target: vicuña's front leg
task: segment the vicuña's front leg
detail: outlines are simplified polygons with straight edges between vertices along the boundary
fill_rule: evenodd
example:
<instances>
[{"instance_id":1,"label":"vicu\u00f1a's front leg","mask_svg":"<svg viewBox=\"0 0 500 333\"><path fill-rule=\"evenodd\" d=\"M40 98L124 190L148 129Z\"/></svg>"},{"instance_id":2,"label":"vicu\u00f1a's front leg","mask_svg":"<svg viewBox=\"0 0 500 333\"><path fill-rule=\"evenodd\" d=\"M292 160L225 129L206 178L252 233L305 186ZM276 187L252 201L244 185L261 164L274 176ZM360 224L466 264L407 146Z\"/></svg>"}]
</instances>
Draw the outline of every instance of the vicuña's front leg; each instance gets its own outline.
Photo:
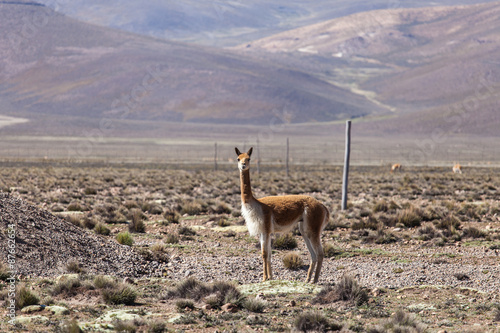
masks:
<instances>
[{"instance_id":1,"label":"vicu\u00f1a's front leg","mask_svg":"<svg viewBox=\"0 0 500 333\"><path fill-rule=\"evenodd\" d=\"M260 239L262 253L263 263L263 281L265 281L269 279L272 279L271 260L271 239L270 235L263 233L262 232Z\"/></svg>"}]
</instances>

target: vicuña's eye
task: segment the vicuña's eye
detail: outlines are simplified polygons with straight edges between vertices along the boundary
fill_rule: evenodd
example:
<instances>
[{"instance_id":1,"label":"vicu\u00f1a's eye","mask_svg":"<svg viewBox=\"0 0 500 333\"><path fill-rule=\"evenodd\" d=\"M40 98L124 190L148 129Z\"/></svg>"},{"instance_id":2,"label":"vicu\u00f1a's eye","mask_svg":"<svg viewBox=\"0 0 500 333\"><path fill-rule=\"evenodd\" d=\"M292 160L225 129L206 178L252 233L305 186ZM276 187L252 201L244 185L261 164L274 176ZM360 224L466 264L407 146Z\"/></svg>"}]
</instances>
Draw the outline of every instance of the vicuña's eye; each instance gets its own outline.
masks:
<instances>
[{"instance_id":1,"label":"vicu\u00f1a's eye","mask_svg":"<svg viewBox=\"0 0 500 333\"><path fill-rule=\"evenodd\" d=\"M238 158L237 160L239 163L240 159L240 158Z\"/></svg>"}]
</instances>

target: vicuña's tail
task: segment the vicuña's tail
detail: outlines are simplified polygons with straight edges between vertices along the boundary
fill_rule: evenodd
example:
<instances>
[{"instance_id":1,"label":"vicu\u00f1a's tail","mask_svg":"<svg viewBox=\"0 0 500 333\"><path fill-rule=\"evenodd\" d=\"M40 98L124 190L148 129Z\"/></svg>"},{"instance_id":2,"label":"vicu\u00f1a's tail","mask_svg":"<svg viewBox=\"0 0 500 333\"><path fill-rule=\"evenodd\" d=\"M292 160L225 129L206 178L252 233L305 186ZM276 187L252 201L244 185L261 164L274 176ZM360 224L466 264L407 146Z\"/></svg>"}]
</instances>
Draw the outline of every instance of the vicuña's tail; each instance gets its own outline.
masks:
<instances>
[{"instance_id":1,"label":"vicu\u00f1a's tail","mask_svg":"<svg viewBox=\"0 0 500 333\"><path fill-rule=\"evenodd\" d=\"M325 211L325 220L323 222L323 228L321 229L324 229L327 225L329 221L330 217L330 213L328 208L327 207L323 205L323 207Z\"/></svg>"}]
</instances>

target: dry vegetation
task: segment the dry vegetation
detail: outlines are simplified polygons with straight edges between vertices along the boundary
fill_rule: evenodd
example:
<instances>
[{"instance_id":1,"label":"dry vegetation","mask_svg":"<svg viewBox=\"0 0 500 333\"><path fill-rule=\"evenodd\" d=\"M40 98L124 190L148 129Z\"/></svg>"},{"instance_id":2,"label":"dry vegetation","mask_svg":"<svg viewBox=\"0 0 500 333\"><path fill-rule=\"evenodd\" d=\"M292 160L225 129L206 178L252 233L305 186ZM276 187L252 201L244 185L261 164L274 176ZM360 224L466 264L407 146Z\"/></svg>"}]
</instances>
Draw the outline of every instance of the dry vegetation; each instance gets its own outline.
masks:
<instances>
[{"instance_id":1,"label":"dry vegetation","mask_svg":"<svg viewBox=\"0 0 500 333\"><path fill-rule=\"evenodd\" d=\"M487 332L497 330L500 319L497 277L490 267L497 266L500 246L500 177L495 169L465 169L463 175L455 175L447 168L408 168L400 174L390 174L386 168L354 167L351 171L349 208L344 212L339 211L341 169L308 170L296 168L288 179L280 172L269 170L254 174L252 185L256 196L303 193L311 194L329 207L333 216L324 233L325 269L320 279L321 292L242 292L248 284L257 284L261 277L261 264L257 241L240 229L243 223L239 210L239 180L237 170L224 171L176 170L153 166L137 168L96 167L92 168L44 167L9 167L0 169L0 190L11 193L65 218L69 222L114 241L130 246L148 260L168 263L169 270L161 276L122 281L112 276L91 276L86 273L84 260L67 264L66 271L73 274L55 278L19 278L17 308L41 304L42 308L31 314L18 312L19 317L42 316L10 327L2 315L1 330L77 332L81 329L130 332L205 331L295 330L299 331L392 332ZM277 279L304 280L309 257L297 230L290 234L274 239L274 267ZM447 272L452 282L447 285L435 285L426 270L434 267L455 270ZM47 308L55 305L69 310L61 314L52 314ZM7 301L6 283L0 281L0 300ZM461 265L472 265L479 272L461 270ZM6 280L5 266L0 265L0 280ZM245 267L229 266L225 260L234 260ZM363 272L362 263L371 265L372 272ZM392 271L382 272L378 269L387 263ZM108 313L116 313L112 318L104 319Z\"/></svg>"}]
</instances>

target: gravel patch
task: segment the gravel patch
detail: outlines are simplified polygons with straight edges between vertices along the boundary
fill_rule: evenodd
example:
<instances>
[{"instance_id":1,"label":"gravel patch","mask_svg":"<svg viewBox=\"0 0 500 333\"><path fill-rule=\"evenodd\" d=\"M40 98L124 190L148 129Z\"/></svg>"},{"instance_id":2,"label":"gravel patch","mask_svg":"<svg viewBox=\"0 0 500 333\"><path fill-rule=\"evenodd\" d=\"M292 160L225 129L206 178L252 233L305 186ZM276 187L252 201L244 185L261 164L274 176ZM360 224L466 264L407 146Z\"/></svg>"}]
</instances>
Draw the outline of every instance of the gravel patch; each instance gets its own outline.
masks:
<instances>
[{"instance_id":1,"label":"gravel patch","mask_svg":"<svg viewBox=\"0 0 500 333\"><path fill-rule=\"evenodd\" d=\"M156 262L149 262L131 248L89 231L77 227L63 219L24 201L7 194L0 193L0 226L2 230L0 234L0 243L7 244L7 232L8 225L15 224L16 256L16 267L19 275L27 277L43 277L56 276L67 272L65 266L69 261L74 260L80 263L80 267L90 274L109 274L121 277L128 276L160 276L165 264ZM0 259L5 262L7 258L7 248L0 252Z\"/></svg>"}]
</instances>

